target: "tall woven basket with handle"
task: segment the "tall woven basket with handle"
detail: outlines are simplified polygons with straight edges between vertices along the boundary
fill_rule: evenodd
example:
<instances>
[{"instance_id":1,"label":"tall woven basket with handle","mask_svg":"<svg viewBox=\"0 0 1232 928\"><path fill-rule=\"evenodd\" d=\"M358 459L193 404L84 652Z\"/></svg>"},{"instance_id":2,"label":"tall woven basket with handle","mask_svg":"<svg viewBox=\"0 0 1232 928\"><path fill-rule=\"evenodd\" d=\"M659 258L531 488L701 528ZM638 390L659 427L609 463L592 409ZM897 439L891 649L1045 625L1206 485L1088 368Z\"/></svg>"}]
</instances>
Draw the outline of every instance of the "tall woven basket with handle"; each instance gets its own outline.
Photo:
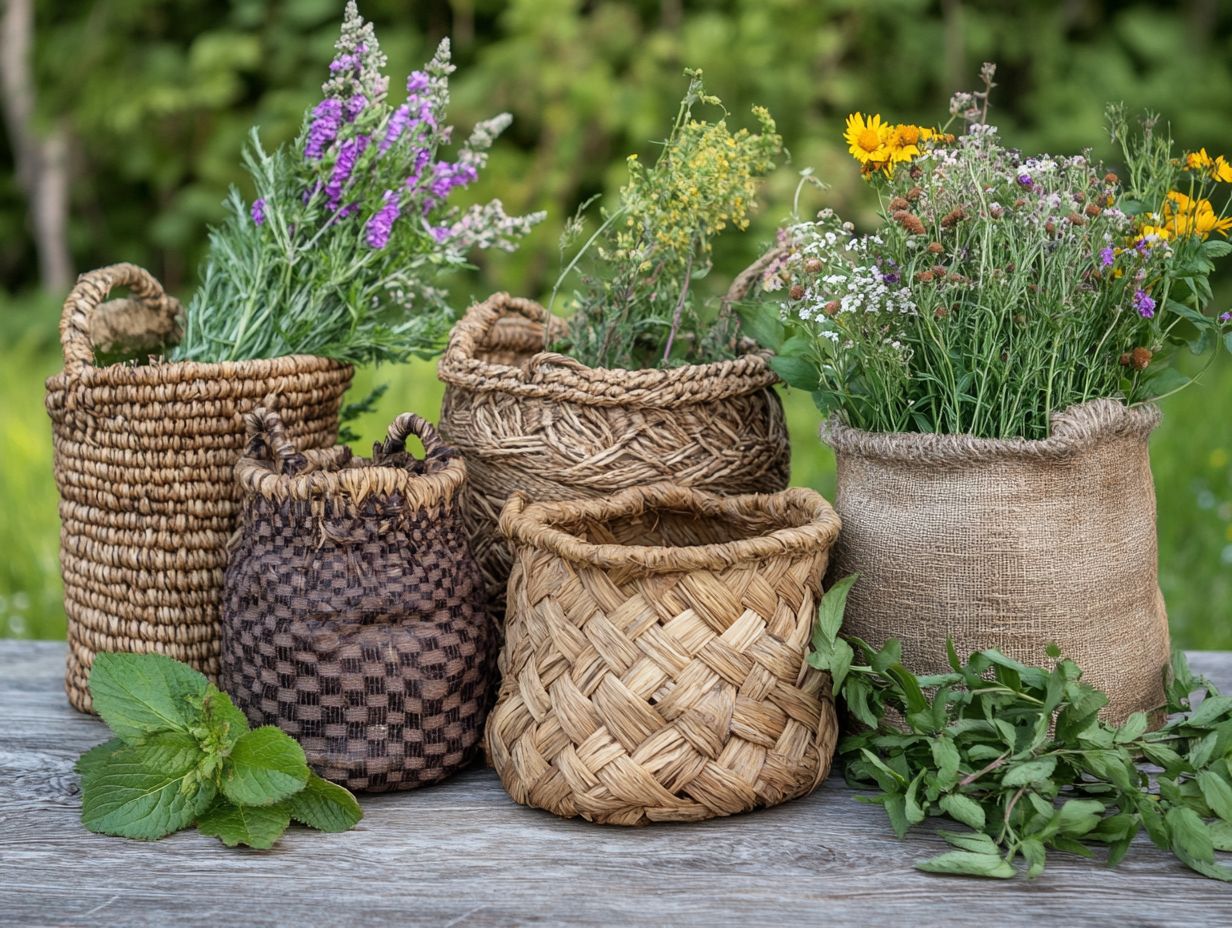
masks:
<instances>
[{"instance_id":1,"label":"tall woven basket with handle","mask_svg":"<svg viewBox=\"0 0 1232 928\"><path fill-rule=\"evenodd\" d=\"M775 492L788 486L790 445L775 376L764 354L752 351L732 360L664 369L631 370L590 368L544 347L564 333L564 324L535 302L500 293L473 307L455 327L437 373L446 385L440 427L447 440L465 455L471 475L467 512L474 549L492 598L502 603L513 558L496 527L501 509L510 495L521 490L536 500L600 498L627 488L666 480L723 494ZM728 303L741 299L755 275L745 272L726 297Z\"/></svg>"},{"instance_id":2,"label":"tall woven basket with handle","mask_svg":"<svg viewBox=\"0 0 1232 928\"><path fill-rule=\"evenodd\" d=\"M305 447L330 446L336 441L340 403L353 375L352 367L325 358L306 356L218 363L152 361L148 364L95 366L95 348L121 343L155 350L178 337L183 309L147 271L130 264L118 264L83 274L65 302L60 328L65 368L46 382L46 407L52 421L55 477L60 496L61 558L69 647L66 688L72 706L90 712L88 677L95 653L107 651L160 652L186 662L212 677L218 674L220 642L219 608L228 540L235 528L239 496L233 470L245 443L243 414L272 392L278 394L288 430ZM128 287L129 299L104 302L112 288Z\"/></svg>"},{"instance_id":3,"label":"tall woven basket with handle","mask_svg":"<svg viewBox=\"0 0 1232 928\"><path fill-rule=\"evenodd\" d=\"M520 494L507 503L500 523L516 554L509 590L501 689L485 734L489 757L510 796L521 803L602 823L633 825L656 821L695 821L780 803L813 790L827 774L838 734L828 675L807 666L806 656L830 549L841 522L825 499L807 489L725 498L672 484L625 490L602 500L527 504Z\"/></svg>"}]
</instances>

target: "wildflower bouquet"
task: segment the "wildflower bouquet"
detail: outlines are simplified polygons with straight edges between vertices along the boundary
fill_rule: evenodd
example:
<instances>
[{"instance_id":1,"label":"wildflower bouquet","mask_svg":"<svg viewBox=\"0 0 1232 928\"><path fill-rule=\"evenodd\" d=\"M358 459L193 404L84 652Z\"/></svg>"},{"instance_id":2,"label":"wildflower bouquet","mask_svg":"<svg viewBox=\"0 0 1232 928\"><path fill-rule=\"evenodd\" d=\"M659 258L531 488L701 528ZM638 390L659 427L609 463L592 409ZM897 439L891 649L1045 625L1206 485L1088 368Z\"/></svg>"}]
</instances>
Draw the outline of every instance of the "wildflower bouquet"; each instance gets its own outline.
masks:
<instances>
[{"instance_id":1,"label":"wildflower bouquet","mask_svg":"<svg viewBox=\"0 0 1232 928\"><path fill-rule=\"evenodd\" d=\"M731 356L735 321L728 311L708 323L692 286L712 268L712 239L729 227L746 230L757 193L757 179L771 170L783 146L770 113L760 106L752 109L761 131L729 130L725 117L713 123L693 117L697 103L721 107L721 100L705 92L700 71L686 71L691 80L670 134L654 164L646 167L634 154L628 158L629 182L621 191L619 204L573 258L556 284L557 292L575 270L580 272L570 339L562 348L567 354L592 367L642 369L681 363L701 363ZM576 220L566 235L566 245L581 225Z\"/></svg>"},{"instance_id":2,"label":"wildflower bouquet","mask_svg":"<svg viewBox=\"0 0 1232 928\"><path fill-rule=\"evenodd\" d=\"M1125 159L1124 177L1095 163L1089 155L1026 157L1006 145L986 118L994 68L985 65L983 90L954 96L950 119L968 124L961 137L919 126L894 125L857 113L848 119L845 139L863 174L879 191L882 228L860 235L830 210L790 227L791 254L766 277L784 296L782 324L763 325L763 338L779 350L776 369L788 382L812 390L822 411L838 414L855 428L879 432L959 433L986 438L1047 438L1052 412L1099 397L1137 405L1188 383L1171 363L1179 345L1206 354L1220 336L1228 340L1229 312L1216 318L1202 311L1212 298L1208 278L1216 260L1230 253L1228 204L1232 165L1203 151L1176 158L1166 129L1152 116L1131 132L1122 108L1109 109L1111 132Z\"/></svg>"},{"instance_id":3,"label":"wildflower bouquet","mask_svg":"<svg viewBox=\"0 0 1232 928\"><path fill-rule=\"evenodd\" d=\"M214 361L315 354L350 363L405 359L408 355L431 355L439 346L454 315L437 283L440 273L464 266L471 248L511 249L543 214L509 217L498 199L464 211L448 203L451 192L475 182L486 161L489 147L511 120L506 113L478 124L452 161L439 157L454 131L445 121L452 65L447 39L424 69L410 74L404 101L388 102L385 62L372 26L361 18L353 0L348 5L323 99L308 112L295 145L266 152L255 128L243 161L258 194L250 205L232 188L226 222L212 231L201 283L190 306L176 359Z\"/></svg>"}]
</instances>

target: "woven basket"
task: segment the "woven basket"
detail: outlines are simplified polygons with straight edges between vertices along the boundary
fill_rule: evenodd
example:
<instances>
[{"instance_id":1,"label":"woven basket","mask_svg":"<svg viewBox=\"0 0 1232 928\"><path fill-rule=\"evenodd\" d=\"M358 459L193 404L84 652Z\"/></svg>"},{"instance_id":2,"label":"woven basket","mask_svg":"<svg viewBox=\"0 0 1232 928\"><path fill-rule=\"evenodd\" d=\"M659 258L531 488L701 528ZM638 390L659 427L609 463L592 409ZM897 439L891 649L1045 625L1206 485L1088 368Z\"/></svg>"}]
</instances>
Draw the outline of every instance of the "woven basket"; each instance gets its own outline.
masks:
<instances>
[{"instance_id":1,"label":"woven basket","mask_svg":"<svg viewBox=\"0 0 1232 928\"><path fill-rule=\"evenodd\" d=\"M485 732L487 752L507 791L517 802L601 823L632 825L656 821L695 821L773 805L812 791L827 775L838 732L828 675L808 667L805 659L830 549L841 523L827 502L808 489L724 498L671 484L625 490L604 500L527 504L520 495L509 500L500 522L517 555L511 577L500 695Z\"/></svg>"},{"instance_id":2,"label":"woven basket","mask_svg":"<svg viewBox=\"0 0 1232 928\"><path fill-rule=\"evenodd\" d=\"M1165 704L1163 680L1170 663L1168 623L1158 584L1154 493L1147 441L1161 414L1152 406L1131 408L1110 400L1098 400L1055 413L1047 440L992 440L960 435L868 433L831 420L822 433L836 451L838 466L837 508L845 524L834 555L833 576L861 575L848 597L844 630L879 647L891 636L902 641L904 662L919 674L947 672L946 639L952 638L961 656L991 646L1024 663L1048 666L1047 646L1054 643L1111 699L1103 715L1116 724L1135 711L1151 712Z\"/></svg>"},{"instance_id":3,"label":"woven basket","mask_svg":"<svg viewBox=\"0 0 1232 928\"><path fill-rule=\"evenodd\" d=\"M497 632L482 606L482 586L457 509L467 470L458 454L442 445L433 427L415 415L399 416L370 460L352 458L348 447L300 453L286 438L277 415L262 409L249 416L250 446L235 472L245 494L242 523L227 571L224 610L223 684L254 725L274 724L298 740L317 773L356 790L408 789L439 781L468 762L479 745L493 687ZM406 437L412 434L421 438L426 454L421 462L405 451Z\"/></svg>"},{"instance_id":4,"label":"woven basket","mask_svg":"<svg viewBox=\"0 0 1232 928\"><path fill-rule=\"evenodd\" d=\"M244 443L243 413L272 392L280 395L288 430L306 447L330 445L336 440L339 405L352 377L352 368L323 358L304 356L213 364L189 362L94 366L95 345L128 344L154 349L177 337L183 309L147 271L125 263L82 274L65 303L60 328L66 369L47 380L46 407L53 424L55 478L60 495L61 557L69 647L66 687L71 705L89 712L88 675L95 653L106 651L162 652L215 677L219 667L219 604L228 539L234 530L238 496L233 470ZM129 287L131 299L102 302L114 287Z\"/></svg>"},{"instance_id":5,"label":"woven basket","mask_svg":"<svg viewBox=\"0 0 1232 928\"><path fill-rule=\"evenodd\" d=\"M496 527L500 511L511 494L520 490L536 500L600 498L626 488L667 480L724 494L779 491L788 485L790 449L781 403L773 386L777 380L764 355L753 353L734 360L659 370L594 369L559 354L544 352L546 325L553 339L563 333L563 325L538 304L501 293L472 308L456 326L437 372L446 385L440 426L447 440L466 456L471 477L467 511L473 546L494 602L502 604L512 559Z\"/></svg>"}]
</instances>

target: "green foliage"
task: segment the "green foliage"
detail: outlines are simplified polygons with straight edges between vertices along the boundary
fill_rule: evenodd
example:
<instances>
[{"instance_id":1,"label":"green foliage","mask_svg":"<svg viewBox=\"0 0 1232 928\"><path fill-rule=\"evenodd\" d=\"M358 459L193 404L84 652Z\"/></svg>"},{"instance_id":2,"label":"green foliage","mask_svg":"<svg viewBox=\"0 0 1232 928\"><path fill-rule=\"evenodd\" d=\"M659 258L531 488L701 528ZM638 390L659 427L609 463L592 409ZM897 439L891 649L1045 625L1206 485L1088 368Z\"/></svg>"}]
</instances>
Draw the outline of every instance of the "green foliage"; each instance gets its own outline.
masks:
<instances>
[{"instance_id":1,"label":"green foliage","mask_svg":"<svg viewBox=\"0 0 1232 928\"><path fill-rule=\"evenodd\" d=\"M619 208L604 215L604 221L566 268L556 288L587 258L581 274L581 288L575 294L568 353L593 367L639 369L679 362L706 362L730 354L735 335L730 314L723 313L712 328L705 325L693 291L693 282L707 276L712 267L713 238L728 228L747 229L757 190L757 179L770 171L782 145L769 112L760 106L752 109L762 131L754 135L744 128L731 133L724 117L713 123L694 118L693 109L698 103L721 108L721 100L705 93L700 71L686 71L691 80L669 136L652 167L643 166L636 154L628 156L629 182L621 191Z\"/></svg>"},{"instance_id":2,"label":"green foliage","mask_svg":"<svg viewBox=\"0 0 1232 928\"><path fill-rule=\"evenodd\" d=\"M273 726L249 731L246 719L228 697L190 667L160 655L102 653L95 658L89 685L95 708L117 737L82 754L76 765L82 784L82 823L93 832L152 841L196 823L202 833L220 838L228 846L272 847L293 819L324 831L346 831L363 817L357 802L348 791L311 773L299 744Z\"/></svg>"},{"instance_id":3,"label":"green foliage","mask_svg":"<svg viewBox=\"0 0 1232 928\"><path fill-rule=\"evenodd\" d=\"M1221 696L1208 681L1192 676L1180 651L1175 654L1163 710L1172 715L1163 727L1150 732L1148 716L1138 711L1118 727L1101 721L1098 715L1108 697L1081 680L1081 670L1052 646L1048 655L1059 659L1051 670L1023 665L994 650L979 651L963 663L949 642L950 673L918 678L902 664L900 642L891 639L879 651L857 637L840 637L842 608L854 577L847 577L823 597L808 659L811 666L834 674L835 689L861 727L841 740L839 748L849 785L875 792L868 800L883 806L898 837L932 817L947 817L970 830L940 832L957 849L917 863L919 870L1007 879L1017 875L1019 861L1031 878L1043 871L1049 849L1091 857L1091 844L1107 845L1109 866L1119 863L1140 830L1199 874L1232 882L1232 868L1216 859L1216 850L1232 850L1232 697ZM1161 770L1152 776L1139 763L1155 764ZM1204 695L1196 707L1190 702L1195 692Z\"/></svg>"}]
</instances>

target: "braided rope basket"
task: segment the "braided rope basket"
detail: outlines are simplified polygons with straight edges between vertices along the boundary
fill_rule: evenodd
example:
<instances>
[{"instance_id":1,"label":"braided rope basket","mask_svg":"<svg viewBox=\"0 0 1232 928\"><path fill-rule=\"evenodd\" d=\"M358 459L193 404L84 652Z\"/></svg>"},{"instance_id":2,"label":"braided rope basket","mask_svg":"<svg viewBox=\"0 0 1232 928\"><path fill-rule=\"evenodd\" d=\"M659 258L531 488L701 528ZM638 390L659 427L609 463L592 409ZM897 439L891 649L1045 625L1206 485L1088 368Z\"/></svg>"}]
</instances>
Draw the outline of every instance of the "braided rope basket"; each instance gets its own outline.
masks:
<instances>
[{"instance_id":1,"label":"braided rope basket","mask_svg":"<svg viewBox=\"0 0 1232 928\"><path fill-rule=\"evenodd\" d=\"M810 792L826 777L838 730L828 675L807 666L806 656L828 556L841 524L829 504L810 489L724 498L671 483L623 491L603 500L527 504L520 494L507 503L500 522L516 553L509 589L501 690L486 731L487 752L507 791L517 802L601 823L633 825L656 821L695 821L777 804Z\"/></svg>"},{"instance_id":2,"label":"braided rope basket","mask_svg":"<svg viewBox=\"0 0 1232 928\"><path fill-rule=\"evenodd\" d=\"M242 522L226 573L222 684L254 725L275 724L302 744L310 764L324 777L356 790L409 789L439 781L471 760L481 740L495 669L496 631L482 607L482 586L457 509L467 470L457 453L442 444L432 426L417 416L403 414L390 427L385 443L375 445L372 459L353 458L348 447L300 452L287 438L277 414L261 408L249 416L250 448L235 470L245 494ZM406 452L407 436L419 436L426 452L423 461Z\"/></svg>"},{"instance_id":3,"label":"braided rope basket","mask_svg":"<svg viewBox=\"0 0 1232 928\"><path fill-rule=\"evenodd\" d=\"M537 303L500 293L471 308L455 327L437 373L446 386L440 426L448 441L465 455L470 469L467 514L474 550L495 603L503 601L512 558L497 528L499 513L510 495L521 490L536 500L599 498L629 487L669 481L725 494L779 491L788 485L790 450L782 406L774 388L777 379L763 354L751 353L733 360L665 369L630 370L590 368L562 355L544 351L545 344L563 334L563 324Z\"/></svg>"},{"instance_id":4,"label":"braided rope basket","mask_svg":"<svg viewBox=\"0 0 1232 928\"><path fill-rule=\"evenodd\" d=\"M95 367L95 348L122 344L156 350L178 336L184 310L147 271L130 264L119 264L83 274L65 302L60 328L65 368L46 382L46 407L52 421L55 477L60 496L61 538L60 555L68 628L67 694L73 707L90 712L88 677L95 653L106 651L162 652L215 677L219 668L219 602L226 559L226 543L234 529L239 491L232 472L244 444L243 414L272 392L280 395L288 429L307 448L335 443L340 403L353 375L351 367L319 357L301 356L224 363L162 362ZM111 289L127 286L131 298L104 302Z\"/></svg>"}]
</instances>

